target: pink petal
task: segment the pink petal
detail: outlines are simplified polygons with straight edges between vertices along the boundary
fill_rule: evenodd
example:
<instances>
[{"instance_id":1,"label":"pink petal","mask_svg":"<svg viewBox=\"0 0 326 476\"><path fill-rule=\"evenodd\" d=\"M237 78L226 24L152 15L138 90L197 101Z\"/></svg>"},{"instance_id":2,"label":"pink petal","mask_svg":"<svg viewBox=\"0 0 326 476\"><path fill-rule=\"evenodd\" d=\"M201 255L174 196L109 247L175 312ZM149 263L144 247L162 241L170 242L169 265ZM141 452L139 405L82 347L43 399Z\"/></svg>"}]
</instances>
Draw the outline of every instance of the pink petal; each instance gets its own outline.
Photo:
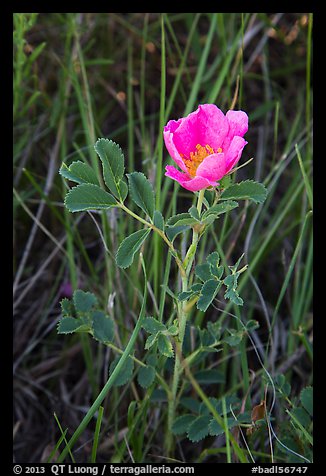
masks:
<instances>
[{"instance_id":1,"label":"pink petal","mask_svg":"<svg viewBox=\"0 0 326 476\"><path fill-rule=\"evenodd\" d=\"M200 112L198 117L200 120L198 125L199 131L199 142L202 146L209 145L215 150L221 147L223 142L229 131L229 124L225 115L218 107L213 104L205 104L199 106Z\"/></svg>"},{"instance_id":2,"label":"pink petal","mask_svg":"<svg viewBox=\"0 0 326 476\"><path fill-rule=\"evenodd\" d=\"M186 189L193 192L201 190L209 187L212 186L214 187L218 185L216 182L209 181L209 180L203 177L197 176L192 179L186 182L182 183L180 181L180 185L181 185Z\"/></svg>"},{"instance_id":3,"label":"pink petal","mask_svg":"<svg viewBox=\"0 0 326 476\"><path fill-rule=\"evenodd\" d=\"M175 120L173 126L173 141L179 153L181 153L188 158L190 157L190 152L195 152L197 143L203 146L207 144L216 150L220 147L229 130L229 124L226 117L220 109L213 104L203 104L205 105L200 105L196 111L181 119L176 123L180 124L176 127ZM168 129L172 132L171 125Z\"/></svg>"},{"instance_id":4,"label":"pink petal","mask_svg":"<svg viewBox=\"0 0 326 476\"><path fill-rule=\"evenodd\" d=\"M198 143L199 138L197 124L198 120L199 108L197 110L191 113L187 116L176 121L179 123L178 127L174 129L173 134L173 141L178 152L184 155L188 158L190 157L190 152L194 152Z\"/></svg>"},{"instance_id":5,"label":"pink petal","mask_svg":"<svg viewBox=\"0 0 326 476\"><path fill-rule=\"evenodd\" d=\"M176 181L183 187L188 190L193 191L197 191L206 188L210 186L216 186L217 184L203 177L197 176L193 178L179 171L172 166L166 166L166 171L165 176L169 177Z\"/></svg>"},{"instance_id":6,"label":"pink petal","mask_svg":"<svg viewBox=\"0 0 326 476\"><path fill-rule=\"evenodd\" d=\"M175 121L169 121L168 125L167 125L164 129L163 135L165 143L165 144L170 155L174 161L183 171L187 172L187 168L184 163L173 141L173 133L168 130L167 128L170 123L173 122L177 124L177 122Z\"/></svg>"},{"instance_id":7,"label":"pink petal","mask_svg":"<svg viewBox=\"0 0 326 476\"><path fill-rule=\"evenodd\" d=\"M238 136L243 137L244 135L248 130L248 115L243 111L239 110L239 111L230 110L226 113L226 117L228 121L229 125L229 134L231 134L234 136Z\"/></svg>"},{"instance_id":8,"label":"pink petal","mask_svg":"<svg viewBox=\"0 0 326 476\"><path fill-rule=\"evenodd\" d=\"M184 182L191 179L191 177L187 174L183 173L179 171L174 167L169 165L168 164L165 168L166 172L165 175L179 182L179 183Z\"/></svg>"},{"instance_id":9,"label":"pink petal","mask_svg":"<svg viewBox=\"0 0 326 476\"><path fill-rule=\"evenodd\" d=\"M243 148L247 143L247 141L241 137L237 136L233 137L233 138L227 151L225 154L226 172L226 173L230 171L239 160L241 156Z\"/></svg>"},{"instance_id":10,"label":"pink petal","mask_svg":"<svg viewBox=\"0 0 326 476\"><path fill-rule=\"evenodd\" d=\"M226 165L225 158L223 153L219 153L217 154L213 154L206 157L201 164L197 167L196 175L207 179L211 181L215 181L221 179L226 173Z\"/></svg>"},{"instance_id":11,"label":"pink petal","mask_svg":"<svg viewBox=\"0 0 326 476\"><path fill-rule=\"evenodd\" d=\"M223 143L222 147L224 152L226 152L234 136L243 137L248 130L248 118L247 114L243 111L238 111L230 110L225 114L229 124L229 131Z\"/></svg>"}]
</instances>

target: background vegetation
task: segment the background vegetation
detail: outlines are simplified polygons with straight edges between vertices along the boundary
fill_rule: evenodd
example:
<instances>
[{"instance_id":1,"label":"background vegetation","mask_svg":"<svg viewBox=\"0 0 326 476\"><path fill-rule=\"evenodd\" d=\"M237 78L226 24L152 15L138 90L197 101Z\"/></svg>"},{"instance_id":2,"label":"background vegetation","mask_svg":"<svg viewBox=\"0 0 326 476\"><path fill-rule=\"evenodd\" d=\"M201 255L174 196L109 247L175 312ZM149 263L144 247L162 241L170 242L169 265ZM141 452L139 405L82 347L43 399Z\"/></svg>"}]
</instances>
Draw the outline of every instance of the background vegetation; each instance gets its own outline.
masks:
<instances>
[{"instance_id":1,"label":"background vegetation","mask_svg":"<svg viewBox=\"0 0 326 476\"><path fill-rule=\"evenodd\" d=\"M264 182L269 192L266 202L260 206L245 204L215 222L214 233L201 241L199 256L204 257L217 248L231 265L244 252L249 269L239 282L245 305L238 309L227 304L220 295L213 309L205 314L194 309L191 319L191 328L218 320L225 329L238 329L239 321L258 320L259 328L244 336L237 346L224 345L222 352L210 354L195 365L194 372L216 369L215 378L198 380L208 397L237 396L248 413L265 398L269 408L274 396L266 371L273 377L276 389L272 423L277 439L273 438L265 425L234 433L242 448L257 461L274 461L303 462L288 448L312 461L312 420L309 394L312 383L312 198L311 187L312 161L312 92L311 87L312 13L15 13L14 18L14 211L14 457L17 462L55 461L57 443L64 447L63 435L71 436L108 378L108 367L118 352L78 335L57 336L56 326L61 314L59 301L77 287L95 293L101 305L114 319L121 350L126 346L140 310L143 278L139 259L125 272L117 267L113 257L124 236L136 230L138 224L112 209L104 216L89 213L71 214L62 206L67 184L58 173L61 164L81 159L93 164L97 160L93 146L98 137L109 137L120 144L125 154L127 171L143 171L156 188L157 206L165 216L188 209L194 196L163 177L164 165L170 160L163 144L162 127L170 119L177 119L194 110L200 103L213 102L226 113L236 96L235 109L244 109L251 119L242 164L251 157L255 159L236 174L238 179L252 178ZM103 403L103 412L88 425L70 454L75 462L170 462L164 451L162 436L166 430L167 405L159 389L144 389L136 381L113 389ZM162 283L173 286L178 276L162 244L154 240L143 249L148 276L148 315L163 315L166 321L173 311L173 303ZM173 460L184 462L213 462L236 461L223 434L192 442L184 434L176 437ZM185 414L198 398L185 376L183 405L179 404L178 415ZM141 335L134 355L142 361L145 335ZM169 380L168 361L161 373ZM95 431L96 421L102 421L99 433ZM108 250L104 249L101 228Z\"/></svg>"}]
</instances>

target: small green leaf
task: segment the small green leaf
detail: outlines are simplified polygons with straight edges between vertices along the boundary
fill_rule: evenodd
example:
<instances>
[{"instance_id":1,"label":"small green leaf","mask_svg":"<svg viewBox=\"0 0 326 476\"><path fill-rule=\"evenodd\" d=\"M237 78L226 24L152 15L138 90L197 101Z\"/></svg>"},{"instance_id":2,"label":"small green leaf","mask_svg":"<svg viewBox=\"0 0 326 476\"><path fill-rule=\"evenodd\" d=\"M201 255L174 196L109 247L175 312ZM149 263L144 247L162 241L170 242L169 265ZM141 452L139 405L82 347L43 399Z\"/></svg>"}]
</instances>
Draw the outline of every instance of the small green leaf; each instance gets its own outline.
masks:
<instances>
[{"instance_id":1,"label":"small green leaf","mask_svg":"<svg viewBox=\"0 0 326 476\"><path fill-rule=\"evenodd\" d=\"M190 290L194 293L200 293L203 285L201 284L203 283L195 283L191 286Z\"/></svg>"},{"instance_id":2,"label":"small green leaf","mask_svg":"<svg viewBox=\"0 0 326 476\"><path fill-rule=\"evenodd\" d=\"M149 234L151 230L147 228L148 229L143 229L135 232L123 240L118 249L116 256L116 261L118 266L122 268L126 268L130 266L134 260L134 256L140 248L146 239Z\"/></svg>"},{"instance_id":3,"label":"small green leaf","mask_svg":"<svg viewBox=\"0 0 326 476\"><path fill-rule=\"evenodd\" d=\"M170 335L175 336L179 333L179 330L177 326L175 325L171 325L167 330L167 331Z\"/></svg>"},{"instance_id":4,"label":"small green leaf","mask_svg":"<svg viewBox=\"0 0 326 476\"><path fill-rule=\"evenodd\" d=\"M177 235L184 232L185 231L189 230L188 226L184 225L179 226L179 225L171 227L173 226L167 228L165 232L168 238L171 242L173 242Z\"/></svg>"},{"instance_id":5,"label":"small green leaf","mask_svg":"<svg viewBox=\"0 0 326 476\"><path fill-rule=\"evenodd\" d=\"M217 267L219 266L220 258L219 254L216 250L215 252L213 252L207 256L206 261L211 265L215 267Z\"/></svg>"},{"instance_id":6,"label":"small green leaf","mask_svg":"<svg viewBox=\"0 0 326 476\"><path fill-rule=\"evenodd\" d=\"M188 429L187 435L190 440L195 443L201 440L206 437L209 433L209 426L211 418L209 415L204 415L196 418L190 425Z\"/></svg>"},{"instance_id":7,"label":"small green leaf","mask_svg":"<svg viewBox=\"0 0 326 476\"><path fill-rule=\"evenodd\" d=\"M65 205L69 211L73 212L77 212L81 211L103 209L108 209L117 205L117 203L113 196L98 186L93 184L82 184L72 188L67 194L64 201Z\"/></svg>"},{"instance_id":8,"label":"small green leaf","mask_svg":"<svg viewBox=\"0 0 326 476\"><path fill-rule=\"evenodd\" d=\"M128 194L128 186L124 178L123 177L119 183L120 196L122 203L125 200Z\"/></svg>"},{"instance_id":9,"label":"small green leaf","mask_svg":"<svg viewBox=\"0 0 326 476\"><path fill-rule=\"evenodd\" d=\"M209 434L212 436L218 436L224 433L224 430L218 422L214 419L212 419L209 424ZM229 418L228 417L227 422L228 429L230 429L237 425L237 420L236 420L233 418Z\"/></svg>"},{"instance_id":10,"label":"small green leaf","mask_svg":"<svg viewBox=\"0 0 326 476\"><path fill-rule=\"evenodd\" d=\"M58 324L57 331L59 334L68 334L80 331L84 331L88 332L89 326L85 325L84 321L81 319L77 319L70 317L63 317L59 322Z\"/></svg>"},{"instance_id":11,"label":"small green leaf","mask_svg":"<svg viewBox=\"0 0 326 476\"><path fill-rule=\"evenodd\" d=\"M142 327L146 330L145 331L151 334L156 334L161 331L165 331L166 330L166 326L164 324L152 317L145 317L143 321Z\"/></svg>"},{"instance_id":12,"label":"small green leaf","mask_svg":"<svg viewBox=\"0 0 326 476\"><path fill-rule=\"evenodd\" d=\"M207 325L207 329L211 335L212 335L215 340L220 340L222 325L220 321L211 322L213 321L208 321Z\"/></svg>"},{"instance_id":13,"label":"small green leaf","mask_svg":"<svg viewBox=\"0 0 326 476\"><path fill-rule=\"evenodd\" d=\"M243 332L241 331L237 331L233 329L227 329L227 332L229 332L229 335L225 337L224 338L223 340L228 344L231 346L237 346L241 341L243 337Z\"/></svg>"},{"instance_id":14,"label":"small green leaf","mask_svg":"<svg viewBox=\"0 0 326 476\"><path fill-rule=\"evenodd\" d=\"M172 433L175 435L180 435L188 432L189 427L192 422L197 418L195 415L187 414L185 415L179 416L174 422L172 426Z\"/></svg>"},{"instance_id":15,"label":"small green leaf","mask_svg":"<svg viewBox=\"0 0 326 476\"><path fill-rule=\"evenodd\" d=\"M74 291L73 296L73 300L75 308L78 314L79 313L86 313L90 311L97 303L97 299L95 295L93 293L84 291L79 289L78 289Z\"/></svg>"},{"instance_id":16,"label":"small green leaf","mask_svg":"<svg viewBox=\"0 0 326 476\"><path fill-rule=\"evenodd\" d=\"M101 160L102 164L104 181L109 190L113 193L114 196L121 198L120 183L124 173L124 155L119 145L112 141L112 140L101 138L96 143L94 147Z\"/></svg>"},{"instance_id":17,"label":"small green leaf","mask_svg":"<svg viewBox=\"0 0 326 476\"><path fill-rule=\"evenodd\" d=\"M225 298L228 299L237 305L243 305L243 301L242 299L239 295L236 289L237 288L237 284L239 273L229 274L223 281L226 286L227 286L227 290L224 295Z\"/></svg>"},{"instance_id":18,"label":"small green leaf","mask_svg":"<svg viewBox=\"0 0 326 476\"><path fill-rule=\"evenodd\" d=\"M149 365L145 366L147 367L140 367L138 372L137 379L138 382L140 386L144 388L148 388L153 382L155 378L155 368Z\"/></svg>"},{"instance_id":19,"label":"small green leaf","mask_svg":"<svg viewBox=\"0 0 326 476\"><path fill-rule=\"evenodd\" d=\"M310 385L309 387L307 387L301 391L300 398L302 404L305 409L309 414L309 415L313 416L313 389Z\"/></svg>"},{"instance_id":20,"label":"small green leaf","mask_svg":"<svg viewBox=\"0 0 326 476\"><path fill-rule=\"evenodd\" d=\"M180 213L169 218L166 224L168 227L177 226L191 226L199 222L188 213Z\"/></svg>"},{"instance_id":21,"label":"small green leaf","mask_svg":"<svg viewBox=\"0 0 326 476\"><path fill-rule=\"evenodd\" d=\"M164 231L164 220L163 216L161 212L157 210L154 211L153 222L154 226L155 226L162 231Z\"/></svg>"},{"instance_id":22,"label":"small green leaf","mask_svg":"<svg viewBox=\"0 0 326 476\"><path fill-rule=\"evenodd\" d=\"M245 181L231 185L221 194L220 199L225 200L233 199L238 200L242 199L247 200L251 200L257 203L262 203L265 201L267 194L267 190L263 184L249 180Z\"/></svg>"},{"instance_id":23,"label":"small green leaf","mask_svg":"<svg viewBox=\"0 0 326 476\"><path fill-rule=\"evenodd\" d=\"M59 171L60 175L69 180L79 183L79 184L88 183L96 185L99 185L99 182L95 172L88 164L80 161L72 162L69 168L64 162Z\"/></svg>"},{"instance_id":24,"label":"small green leaf","mask_svg":"<svg viewBox=\"0 0 326 476\"><path fill-rule=\"evenodd\" d=\"M205 312L214 299L219 290L221 286L221 282L218 281L214 279L211 279L207 281L203 285L200 296L196 304L198 309L204 312Z\"/></svg>"},{"instance_id":25,"label":"small green leaf","mask_svg":"<svg viewBox=\"0 0 326 476\"><path fill-rule=\"evenodd\" d=\"M151 218L153 218L154 212L155 202L155 198L153 188L151 184L144 174L140 172L134 172L127 175L129 183L129 188L131 197L134 202Z\"/></svg>"},{"instance_id":26,"label":"small green leaf","mask_svg":"<svg viewBox=\"0 0 326 476\"><path fill-rule=\"evenodd\" d=\"M201 283L196 283L191 286L190 290L184 292L180 292L178 295L178 300L181 301L182 301L186 300L195 295L197 295L201 292L203 284Z\"/></svg>"},{"instance_id":27,"label":"small green leaf","mask_svg":"<svg viewBox=\"0 0 326 476\"><path fill-rule=\"evenodd\" d=\"M63 298L60 303L61 307L62 315L65 317L74 317L75 315L75 309L72 301L66 298Z\"/></svg>"},{"instance_id":28,"label":"small green leaf","mask_svg":"<svg viewBox=\"0 0 326 476\"><path fill-rule=\"evenodd\" d=\"M212 345L215 343L215 339L207 329L202 329L198 328L198 332L199 336L200 344L202 348L207 348L207 347Z\"/></svg>"},{"instance_id":29,"label":"small green leaf","mask_svg":"<svg viewBox=\"0 0 326 476\"><path fill-rule=\"evenodd\" d=\"M178 295L178 299L179 301L183 301L189 299L193 294L194 293L190 290L188 291L180 292Z\"/></svg>"},{"instance_id":30,"label":"small green leaf","mask_svg":"<svg viewBox=\"0 0 326 476\"><path fill-rule=\"evenodd\" d=\"M151 348L154 344L156 341L158 337L158 334L152 334L147 338L144 349L147 350Z\"/></svg>"},{"instance_id":31,"label":"small green leaf","mask_svg":"<svg viewBox=\"0 0 326 476\"><path fill-rule=\"evenodd\" d=\"M246 324L246 330L249 332L254 330L258 328L259 328L259 324L258 321L254 320L249 320Z\"/></svg>"},{"instance_id":32,"label":"small green leaf","mask_svg":"<svg viewBox=\"0 0 326 476\"><path fill-rule=\"evenodd\" d=\"M225 213L237 207L238 207L238 203L230 200L231 201L226 201L222 203L219 203L213 206L203 213L202 218L202 220L205 224L205 220L213 215L216 218L220 215Z\"/></svg>"},{"instance_id":33,"label":"small green leaf","mask_svg":"<svg viewBox=\"0 0 326 476\"><path fill-rule=\"evenodd\" d=\"M129 381L131 380L133 373L134 366L134 362L132 358L129 356L124 364L121 369L119 374L116 379L113 385L116 386L120 386L124 385ZM121 357L117 356L112 362L110 366L110 375L111 375L119 361Z\"/></svg>"},{"instance_id":34,"label":"small green leaf","mask_svg":"<svg viewBox=\"0 0 326 476\"><path fill-rule=\"evenodd\" d=\"M212 277L210 269L210 265L208 263L204 263L204 264L197 265L195 269L195 273L198 278L204 282L205 282L211 279Z\"/></svg>"},{"instance_id":35,"label":"small green leaf","mask_svg":"<svg viewBox=\"0 0 326 476\"><path fill-rule=\"evenodd\" d=\"M160 334L159 333L157 341L158 345L158 349L161 354L166 356L167 357L173 357L174 354L172 344L170 340L166 335Z\"/></svg>"},{"instance_id":36,"label":"small green leaf","mask_svg":"<svg viewBox=\"0 0 326 476\"><path fill-rule=\"evenodd\" d=\"M226 175L220 180L219 181L220 185L220 189L224 190L230 186L232 181L231 176L232 175Z\"/></svg>"},{"instance_id":37,"label":"small green leaf","mask_svg":"<svg viewBox=\"0 0 326 476\"><path fill-rule=\"evenodd\" d=\"M188 212L192 218L193 218L198 222L200 222L200 217L197 207L193 205L189 208Z\"/></svg>"},{"instance_id":38,"label":"small green leaf","mask_svg":"<svg viewBox=\"0 0 326 476\"><path fill-rule=\"evenodd\" d=\"M107 316L104 312L100 311L94 311L92 314L92 322L93 334L94 338L98 340L103 343L112 342L114 337L114 323L111 317Z\"/></svg>"},{"instance_id":39,"label":"small green leaf","mask_svg":"<svg viewBox=\"0 0 326 476\"><path fill-rule=\"evenodd\" d=\"M220 280L224 272L224 268L223 266L219 266L220 260L220 258L218 252L212 252L207 258L207 262L210 266L210 272L216 279Z\"/></svg>"}]
</instances>

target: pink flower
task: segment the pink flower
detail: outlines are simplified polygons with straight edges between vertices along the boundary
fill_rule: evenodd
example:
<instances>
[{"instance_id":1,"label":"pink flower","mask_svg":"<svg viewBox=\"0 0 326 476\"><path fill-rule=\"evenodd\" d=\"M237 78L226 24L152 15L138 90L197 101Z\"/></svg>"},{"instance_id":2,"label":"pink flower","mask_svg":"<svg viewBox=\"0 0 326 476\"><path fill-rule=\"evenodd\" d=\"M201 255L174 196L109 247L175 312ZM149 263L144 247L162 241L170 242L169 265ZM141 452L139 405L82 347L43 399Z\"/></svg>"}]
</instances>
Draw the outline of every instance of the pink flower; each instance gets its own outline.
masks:
<instances>
[{"instance_id":1,"label":"pink flower","mask_svg":"<svg viewBox=\"0 0 326 476\"><path fill-rule=\"evenodd\" d=\"M199 105L197 110L178 120L170 120L164 128L164 138L166 146L173 160L183 172L178 171L174 166L167 165L165 175L177 181L184 188L194 192L211 186L215 187L220 185L216 182L223 177L234 167L241 157L242 151L247 142L242 138L248 129L248 117L245 112L229 110L226 115L214 104Z\"/></svg>"}]
</instances>

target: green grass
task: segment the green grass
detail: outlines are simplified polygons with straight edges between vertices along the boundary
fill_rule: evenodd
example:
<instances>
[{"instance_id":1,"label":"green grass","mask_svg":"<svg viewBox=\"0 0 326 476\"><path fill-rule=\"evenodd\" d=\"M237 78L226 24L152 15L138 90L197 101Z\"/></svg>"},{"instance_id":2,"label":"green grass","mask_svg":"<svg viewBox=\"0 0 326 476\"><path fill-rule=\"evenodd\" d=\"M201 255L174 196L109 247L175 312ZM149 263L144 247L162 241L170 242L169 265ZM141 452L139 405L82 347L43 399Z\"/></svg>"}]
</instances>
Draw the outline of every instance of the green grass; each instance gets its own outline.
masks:
<instances>
[{"instance_id":1,"label":"green grass","mask_svg":"<svg viewBox=\"0 0 326 476\"><path fill-rule=\"evenodd\" d=\"M234 348L224 345L220 353L209 353L180 378L179 393L211 407L209 397L223 398L236 393L247 413L261 401L267 385L262 362L274 379L281 372L292 387L288 400L276 394L277 404L271 413L273 429L282 444L311 461L312 457L312 426L304 426L293 409L298 407L300 391L312 382L312 270L313 252L312 229L312 100L311 71L313 14L227 13L87 13L15 13L14 18L13 94L14 130L14 220L15 386L15 422L24 421L15 434L14 447L16 462L63 461L70 451L76 462L218 462L252 461L241 434L236 441L231 431L216 444L214 436L193 444L182 435L173 439L172 454L166 454L163 442L167 426L167 402L157 390L171 385L172 369L166 358L158 359L158 380L145 391L135 380L123 387L111 387L108 370L111 361L132 343L135 358L143 361L145 336L142 331L131 341L140 310L166 323L177 317L169 291L177 292L178 270L160 237L147 241L142 251L147 272L145 303L142 263L138 257L128 270L117 269L114 257L123 237L141 228L131 217L116 210L91 214L97 225L87 213L71 214L62 206L68 183L57 173L62 162L85 161L101 174L94 144L98 137L109 137L120 144L126 156L126 172L143 171L156 189L156 207L167 217L187 210L195 201L192 195L164 176L164 166L171 161L164 146L162 130L168 120L183 117L205 102L213 102L226 113L238 92L235 108L248 112L250 125L241 163L255 159L236 173L235 180L258 179L268 187L268 197L264 205L245 204L220 218L200 242L197 256L198 262L217 249L224 263L233 264L244 251L249 267L239 280L239 291L246 304L237 310L219 294L215 306L205 314L192 307L189 332L212 321L220 321L224 328L237 328L254 318L261 326ZM96 294L101 305L114 319L119 351L95 343L86 336L58 336L55 328L60 315L61 284L65 281ZM268 428L261 428L250 436L242 429L252 456L258 463L272 461ZM199 385L192 375L206 368L221 370L226 380L221 384ZM291 463L304 461L272 439L274 461ZM190 233L176 238L175 245L183 254L191 239ZM267 409L272 405L273 392L268 384ZM187 412L181 403L177 407L177 416ZM196 351L189 336L190 351ZM136 212L131 200L127 205Z\"/></svg>"}]
</instances>

